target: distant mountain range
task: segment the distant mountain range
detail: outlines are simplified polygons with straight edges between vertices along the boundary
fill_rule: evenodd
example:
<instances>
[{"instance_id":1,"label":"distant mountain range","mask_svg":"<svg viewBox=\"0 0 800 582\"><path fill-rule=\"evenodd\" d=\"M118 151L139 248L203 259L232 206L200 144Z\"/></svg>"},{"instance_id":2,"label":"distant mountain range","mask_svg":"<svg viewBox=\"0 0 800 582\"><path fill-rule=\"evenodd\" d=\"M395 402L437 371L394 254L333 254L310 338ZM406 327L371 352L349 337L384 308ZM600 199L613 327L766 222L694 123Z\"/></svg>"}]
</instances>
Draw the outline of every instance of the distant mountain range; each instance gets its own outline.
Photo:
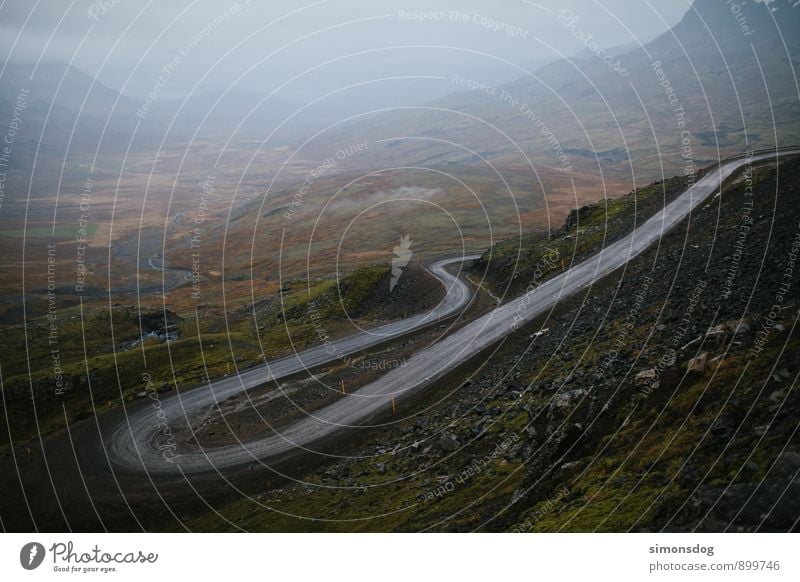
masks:
<instances>
[{"instance_id":1,"label":"distant mountain range","mask_svg":"<svg viewBox=\"0 0 800 582\"><path fill-rule=\"evenodd\" d=\"M595 160L606 167L628 170L629 163L656 176L664 163L666 173L680 173L694 162L702 164L726 154L796 142L800 121L800 93L795 68L800 50L800 11L795 0L751 1L697 0L677 25L649 43L631 50L615 49L596 54L590 46L575 58L556 61L501 87L482 87L431 103L432 110L414 109L376 116L364 123L349 128L349 134L334 136L340 141L362 139L366 134L376 139L415 135L431 140L423 145L418 141L394 141L385 162L426 164L478 161L474 154L437 140L459 143L496 162L526 164L523 153L539 164L569 168L578 161ZM591 33L591 22L563 23L574 34ZM374 149L375 155L387 154Z\"/></svg>"},{"instance_id":2,"label":"distant mountain range","mask_svg":"<svg viewBox=\"0 0 800 582\"><path fill-rule=\"evenodd\" d=\"M387 140L360 160L364 165L469 163L477 160L476 154L499 163L526 165L525 155L541 164L569 169L575 164L599 163L603 167L624 171L630 164L654 174L663 163L670 174L733 152L795 142L800 120L800 88L794 67L800 52L800 11L795 0L752 1L697 0L675 27L643 46L626 45L603 50L590 44L574 58L560 60L520 75L517 81L495 87L470 79L454 82L453 94L423 106L370 114L325 133L304 153L324 159L342 143ZM7 63L0 87L0 117L10 119L20 88L28 88L28 105L17 145L16 163L22 172L36 147L41 155L63 155L68 145L74 151L124 152L128 147L154 147L166 136L181 140L196 133L232 132L240 124L241 135L262 137L303 105L245 90L200 94L181 100L160 99L158 95L137 103L71 66L42 64L31 79L31 68ZM293 118L286 132L337 120L345 115L318 105ZM553 26L562 26L578 38L591 32L591 22L554 18ZM398 140L411 135L425 140ZM464 92L464 82L477 88Z\"/></svg>"},{"instance_id":3,"label":"distant mountain range","mask_svg":"<svg viewBox=\"0 0 800 582\"><path fill-rule=\"evenodd\" d=\"M163 140L167 143L186 140L197 134L201 136L221 132L232 133L241 122L247 136L264 135L300 107L286 100L249 90L197 94L183 99L163 99L155 92L139 102L110 88L75 67L67 65L42 64L37 67L8 63L0 75L0 119L12 119L21 94L24 102L15 138L12 170L29 177L34 153L42 160L69 160L76 155L83 161L96 152L121 156L128 150L157 150ZM302 118L288 127L296 129L306 120Z\"/></svg>"}]
</instances>

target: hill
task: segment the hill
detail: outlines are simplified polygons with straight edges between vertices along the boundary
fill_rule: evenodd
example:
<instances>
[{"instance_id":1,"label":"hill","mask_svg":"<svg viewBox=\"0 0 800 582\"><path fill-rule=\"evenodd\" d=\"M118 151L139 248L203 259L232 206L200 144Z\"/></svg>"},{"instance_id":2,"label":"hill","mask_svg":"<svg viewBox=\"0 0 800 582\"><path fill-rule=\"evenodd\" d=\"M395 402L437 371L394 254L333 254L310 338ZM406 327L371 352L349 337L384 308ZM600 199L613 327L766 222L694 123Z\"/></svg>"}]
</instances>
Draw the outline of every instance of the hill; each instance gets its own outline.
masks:
<instances>
[{"instance_id":1,"label":"hill","mask_svg":"<svg viewBox=\"0 0 800 582\"><path fill-rule=\"evenodd\" d=\"M435 101L428 107L375 116L346 130L350 138L370 136L376 139L412 135L428 139L428 143L398 140L371 155L383 163L476 163L475 155L448 144L457 143L502 165L526 166L532 158L536 164L567 170L592 167L598 179L618 174L648 180L692 170L729 153L791 143L800 119L800 92L794 67L800 54L800 12L790 0L777 0L768 4L752 1L696 0L679 24L650 42L614 56L613 66L608 66L594 51L558 61L532 71L521 71L519 80L493 88L477 79L463 81L476 90ZM591 34L591 22L556 16L556 23L574 34Z\"/></svg>"}]
</instances>

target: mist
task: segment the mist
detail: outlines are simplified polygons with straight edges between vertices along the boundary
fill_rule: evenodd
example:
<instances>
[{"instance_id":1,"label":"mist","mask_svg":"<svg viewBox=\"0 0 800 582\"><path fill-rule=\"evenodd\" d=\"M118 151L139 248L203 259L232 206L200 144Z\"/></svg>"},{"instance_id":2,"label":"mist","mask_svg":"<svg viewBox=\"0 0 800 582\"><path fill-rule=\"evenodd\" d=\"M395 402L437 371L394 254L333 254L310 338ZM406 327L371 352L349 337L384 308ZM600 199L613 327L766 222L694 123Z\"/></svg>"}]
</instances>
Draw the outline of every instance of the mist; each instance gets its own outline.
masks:
<instances>
[{"instance_id":1,"label":"mist","mask_svg":"<svg viewBox=\"0 0 800 582\"><path fill-rule=\"evenodd\" d=\"M690 7L688 0L666 0L657 4L648 2L573 0L565 2L514 0L491 6L476 0L444 0L434 5L419 0L358 2L351 0L325 0L300 4L282 0L262 4L244 0L222 3L205 0L144 4L113 0L59 0L44 4L13 0L0 7L0 50L5 54L3 68L8 64L70 64L96 78L101 83L143 104L154 91L160 100L233 90L273 93L276 98L302 104L319 99L322 106L356 112L388 105L399 94L409 102L421 103L464 88L452 82L454 75L493 85L514 79L551 61L585 51L585 43L563 30L566 12L591 31L593 41L604 47L637 47L673 26Z\"/></svg>"}]
</instances>

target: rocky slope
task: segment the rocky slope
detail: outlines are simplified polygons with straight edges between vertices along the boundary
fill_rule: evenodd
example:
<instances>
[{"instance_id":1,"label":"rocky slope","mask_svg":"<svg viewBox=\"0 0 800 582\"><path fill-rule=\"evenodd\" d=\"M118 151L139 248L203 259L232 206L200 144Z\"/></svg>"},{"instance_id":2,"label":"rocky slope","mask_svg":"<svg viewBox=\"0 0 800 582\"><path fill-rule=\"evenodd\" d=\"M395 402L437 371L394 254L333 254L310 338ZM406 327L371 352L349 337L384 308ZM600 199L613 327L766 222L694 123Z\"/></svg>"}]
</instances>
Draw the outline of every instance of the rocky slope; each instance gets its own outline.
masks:
<instances>
[{"instance_id":1,"label":"rocky slope","mask_svg":"<svg viewBox=\"0 0 800 582\"><path fill-rule=\"evenodd\" d=\"M334 446L338 459L318 468L297 468L292 485L270 480L250 487L250 497L215 507L219 514L197 515L186 523L190 528L220 530L243 528L251 530L635 531L678 530L786 531L797 528L800 458L796 429L800 405L797 395L799 341L795 332L800 302L795 261L800 245L800 211L795 202L800 182L800 160L754 169L750 177L739 179L640 258L512 337L462 371L439 382L425 400L405 407L367 444L344 442ZM567 228L547 243L563 242L572 230ZM544 241L531 241L533 250Z\"/></svg>"}]
</instances>

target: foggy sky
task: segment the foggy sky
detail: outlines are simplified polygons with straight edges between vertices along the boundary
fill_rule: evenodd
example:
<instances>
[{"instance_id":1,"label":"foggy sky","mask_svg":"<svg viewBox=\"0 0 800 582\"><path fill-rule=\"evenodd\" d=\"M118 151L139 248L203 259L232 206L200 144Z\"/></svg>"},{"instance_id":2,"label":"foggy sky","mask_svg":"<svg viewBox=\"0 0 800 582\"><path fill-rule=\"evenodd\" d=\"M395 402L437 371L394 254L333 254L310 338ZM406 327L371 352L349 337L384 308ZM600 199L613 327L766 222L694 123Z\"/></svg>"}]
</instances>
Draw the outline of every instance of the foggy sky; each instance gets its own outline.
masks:
<instances>
[{"instance_id":1,"label":"foggy sky","mask_svg":"<svg viewBox=\"0 0 800 582\"><path fill-rule=\"evenodd\" d=\"M567 9L580 18L578 28L594 35L600 46L636 45L647 42L679 21L690 5L689 0L580 0L552 1L505 0L491 3L475 0L320 0L315 2L282 0L213 2L209 0L154 2L126 0L6 0L0 9L0 63L69 63L98 78L102 83L138 99L147 93L160 76L164 78L162 96L182 97L192 91L216 91L234 85L266 92L286 83L278 95L293 100L307 100L354 83L372 82L355 93L364 99L392 90L391 82L373 82L391 76L429 76L439 78L419 80L420 100L453 92L453 73L495 83L523 76L505 60L527 68L582 50L583 46L557 19L559 10ZM415 11L435 12L424 22L412 19Z\"/></svg>"}]
</instances>

